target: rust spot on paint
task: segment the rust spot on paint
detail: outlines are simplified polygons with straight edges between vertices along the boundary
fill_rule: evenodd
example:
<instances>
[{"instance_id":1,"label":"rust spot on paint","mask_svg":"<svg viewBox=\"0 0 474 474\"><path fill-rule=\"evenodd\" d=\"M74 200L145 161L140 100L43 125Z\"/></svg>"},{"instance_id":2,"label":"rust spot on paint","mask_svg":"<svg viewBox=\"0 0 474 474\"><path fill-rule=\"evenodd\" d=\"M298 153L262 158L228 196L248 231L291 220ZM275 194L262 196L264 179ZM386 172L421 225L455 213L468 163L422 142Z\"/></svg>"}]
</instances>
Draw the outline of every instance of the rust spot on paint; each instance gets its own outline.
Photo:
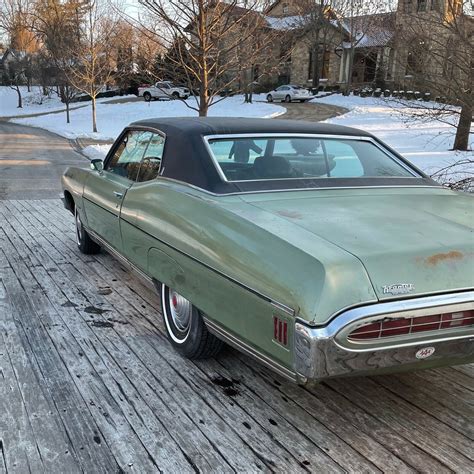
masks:
<instances>
[{"instance_id":1,"label":"rust spot on paint","mask_svg":"<svg viewBox=\"0 0 474 474\"><path fill-rule=\"evenodd\" d=\"M293 219L302 219L303 217L301 214L295 211L290 211L283 210L276 212L281 216Z\"/></svg>"},{"instance_id":2,"label":"rust spot on paint","mask_svg":"<svg viewBox=\"0 0 474 474\"><path fill-rule=\"evenodd\" d=\"M441 262L452 261L460 260L464 258L464 254L462 252L454 250L446 253L438 253L424 259L427 265L434 266Z\"/></svg>"}]
</instances>

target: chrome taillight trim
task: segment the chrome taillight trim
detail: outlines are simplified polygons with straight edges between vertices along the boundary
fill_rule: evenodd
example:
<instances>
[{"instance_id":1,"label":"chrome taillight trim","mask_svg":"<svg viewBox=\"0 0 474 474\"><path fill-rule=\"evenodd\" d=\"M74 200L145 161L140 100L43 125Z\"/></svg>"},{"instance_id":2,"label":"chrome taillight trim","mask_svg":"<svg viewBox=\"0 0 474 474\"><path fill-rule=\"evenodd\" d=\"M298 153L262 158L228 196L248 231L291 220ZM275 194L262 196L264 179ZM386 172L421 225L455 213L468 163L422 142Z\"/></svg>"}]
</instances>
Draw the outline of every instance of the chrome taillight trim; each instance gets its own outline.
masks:
<instances>
[{"instance_id":1,"label":"chrome taillight trim","mask_svg":"<svg viewBox=\"0 0 474 474\"><path fill-rule=\"evenodd\" d=\"M465 311L474 309L474 290L462 292L385 302L354 308L341 313L325 326L321 327L308 327L306 322L299 319L298 324L311 338L320 339L330 339L341 348L347 351L362 352L417 345L421 343L432 343L459 339L474 338L474 332L472 326L467 326L439 331L426 331L376 340L352 342L347 339L348 334L362 325L370 322L374 322L384 317L393 319Z\"/></svg>"}]
</instances>

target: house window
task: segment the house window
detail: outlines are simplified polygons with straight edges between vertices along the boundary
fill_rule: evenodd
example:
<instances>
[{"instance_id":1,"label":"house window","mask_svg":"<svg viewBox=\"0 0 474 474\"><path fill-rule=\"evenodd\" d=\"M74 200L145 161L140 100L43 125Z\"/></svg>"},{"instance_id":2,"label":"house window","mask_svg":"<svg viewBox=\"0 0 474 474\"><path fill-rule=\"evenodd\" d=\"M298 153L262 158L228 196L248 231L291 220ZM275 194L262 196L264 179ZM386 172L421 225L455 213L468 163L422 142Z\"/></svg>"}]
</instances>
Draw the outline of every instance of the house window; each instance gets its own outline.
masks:
<instances>
[{"instance_id":1,"label":"house window","mask_svg":"<svg viewBox=\"0 0 474 474\"><path fill-rule=\"evenodd\" d=\"M412 11L412 0L403 0L403 12L406 13L411 13Z\"/></svg>"},{"instance_id":2,"label":"house window","mask_svg":"<svg viewBox=\"0 0 474 474\"><path fill-rule=\"evenodd\" d=\"M320 46L319 54L321 62L320 69L320 79L327 79L329 75L330 51L324 49ZM312 80L313 78L314 57L312 49L309 51L308 70L308 80Z\"/></svg>"},{"instance_id":3,"label":"house window","mask_svg":"<svg viewBox=\"0 0 474 474\"><path fill-rule=\"evenodd\" d=\"M427 0L417 0L417 12L425 12L427 8Z\"/></svg>"},{"instance_id":4,"label":"house window","mask_svg":"<svg viewBox=\"0 0 474 474\"><path fill-rule=\"evenodd\" d=\"M283 13L285 14L289 12L289 7L288 3L283 3L282 8Z\"/></svg>"}]
</instances>

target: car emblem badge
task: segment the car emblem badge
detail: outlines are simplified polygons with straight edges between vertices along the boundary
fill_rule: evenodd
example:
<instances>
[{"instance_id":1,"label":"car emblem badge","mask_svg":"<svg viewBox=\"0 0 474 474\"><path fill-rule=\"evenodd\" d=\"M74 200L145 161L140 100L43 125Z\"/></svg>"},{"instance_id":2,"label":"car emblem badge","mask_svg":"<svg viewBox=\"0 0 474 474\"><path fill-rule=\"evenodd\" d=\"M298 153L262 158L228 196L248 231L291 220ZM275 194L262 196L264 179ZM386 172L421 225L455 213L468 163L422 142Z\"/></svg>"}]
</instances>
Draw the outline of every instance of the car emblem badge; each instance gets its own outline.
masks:
<instances>
[{"instance_id":1,"label":"car emblem badge","mask_svg":"<svg viewBox=\"0 0 474 474\"><path fill-rule=\"evenodd\" d=\"M383 292L383 294L391 294L393 295L406 294L410 292L414 291L415 288L414 284L410 283L400 283L402 284L398 284L386 285L382 286Z\"/></svg>"},{"instance_id":2,"label":"car emblem badge","mask_svg":"<svg viewBox=\"0 0 474 474\"><path fill-rule=\"evenodd\" d=\"M426 347L417 351L415 355L417 359L425 359L429 357L434 354L435 350L435 348L433 347Z\"/></svg>"}]
</instances>

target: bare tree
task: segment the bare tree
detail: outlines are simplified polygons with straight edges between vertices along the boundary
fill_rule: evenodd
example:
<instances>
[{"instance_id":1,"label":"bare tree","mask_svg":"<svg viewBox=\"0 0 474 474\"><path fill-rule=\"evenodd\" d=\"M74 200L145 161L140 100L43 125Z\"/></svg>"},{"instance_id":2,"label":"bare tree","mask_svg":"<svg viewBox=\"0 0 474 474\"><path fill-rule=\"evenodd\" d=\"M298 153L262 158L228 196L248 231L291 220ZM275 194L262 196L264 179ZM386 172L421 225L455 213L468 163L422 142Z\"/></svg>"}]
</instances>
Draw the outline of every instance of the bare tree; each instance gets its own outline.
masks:
<instances>
[{"instance_id":1,"label":"bare tree","mask_svg":"<svg viewBox=\"0 0 474 474\"><path fill-rule=\"evenodd\" d=\"M338 46L340 41L339 19L334 8L335 0L315 0L313 1L302 1L297 5L298 17L292 20L292 25L294 39L298 40L302 39L307 46L310 52L309 74L313 88L317 88L324 68L326 56Z\"/></svg>"},{"instance_id":2,"label":"bare tree","mask_svg":"<svg viewBox=\"0 0 474 474\"><path fill-rule=\"evenodd\" d=\"M64 71L68 80L72 86L90 97L92 102L92 131L97 133L96 100L99 93L116 78L116 64L110 52L110 44L118 23L118 17L108 4L99 0L94 0L88 3L80 28L80 38L66 51L70 62L68 67Z\"/></svg>"},{"instance_id":3,"label":"bare tree","mask_svg":"<svg viewBox=\"0 0 474 474\"><path fill-rule=\"evenodd\" d=\"M31 30L30 24L31 20L30 14L32 10L32 0L2 0L0 3L0 32L4 32L7 36L9 40L8 45L11 50L14 57L9 64L9 70L7 70L7 79L11 88L17 92L18 98L18 107L22 108L22 98L20 86L26 84L29 92L31 85L33 66L33 56L38 51L39 47L35 36Z\"/></svg>"},{"instance_id":4,"label":"bare tree","mask_svg":"<svg viewBox=\"0 0 474 474\"><path fill-rule=\"evenodd\" d=\"M346 56L345 80L344 94L349 95L352 85L354 66L354 61L357 50L363 47L365 39L375 33L379 36L386 34L384 31L385 21L390 19L390 15L378 14L382 11L385 11L387 7L385 3L378 0L335 0L335 4L338 14L338 23L343 39L343 52Z\"/></svg>"},{"instance_id":5,"label":"bare tree","mask_svg":"<svg viewBox=\"0 0 474 474\"><path fill-rule=\"evenodd\" d=\"M269 29L265 17L261 14L262 0L251 0L244 2L233 0L226 2L215 0L139 0L156 22L162 27L162 31L157 33L160 42L173 52L166 57L174 67L183 71L188 87L192 90L198 89L195 105L186 102L187 106L198 112L200 116L206 116L210 106L220 101L218 97L230 89L234 92L246 90L259 76L259 65L269 57L272 44L272 33ZM264 30L268 33L264 41L260 39Z\"/></svg>"},{"instance_id":6,"label":"bare tree","mask_svg":"<svg viewBox=\"0 0 474 474\"><path fill-rule=\"evenodd\" d=\"M412 86L438 97L440 103L435 106L420 102L415 105L411 104L411 108L416 108L418 117L434 118L457 126L453 149L467 151L470 145L471 125L474 109L474 18L466 13L470 5L470 0L449 0L444 9L441 3L435 3L436 8L425 11L405 11L405 20L400 27L398 47L401 54L399 54L400 68L406 72L411 79ZM459 117L453 124L452 115Z\"/></svg>"},{"instance_id":7,"label":"bare tree","mask_svg":"<svg viewBox=\"0 0 474 474\"><path fill-rule=\"evenodd\" d=\"M66 105L66 121L70 124L70 104L77 94L77 90L72 85L69 77L72 73L72 68L74 63L72 51L79 49L81 33L81 22L87 10L87 4L80 0L69 0L65 1L55 0L36 0L35 7L32 13L33 18L32 28L43 44L43 67L51 74L62 102Z\"/></svg>"}]
</instances>

